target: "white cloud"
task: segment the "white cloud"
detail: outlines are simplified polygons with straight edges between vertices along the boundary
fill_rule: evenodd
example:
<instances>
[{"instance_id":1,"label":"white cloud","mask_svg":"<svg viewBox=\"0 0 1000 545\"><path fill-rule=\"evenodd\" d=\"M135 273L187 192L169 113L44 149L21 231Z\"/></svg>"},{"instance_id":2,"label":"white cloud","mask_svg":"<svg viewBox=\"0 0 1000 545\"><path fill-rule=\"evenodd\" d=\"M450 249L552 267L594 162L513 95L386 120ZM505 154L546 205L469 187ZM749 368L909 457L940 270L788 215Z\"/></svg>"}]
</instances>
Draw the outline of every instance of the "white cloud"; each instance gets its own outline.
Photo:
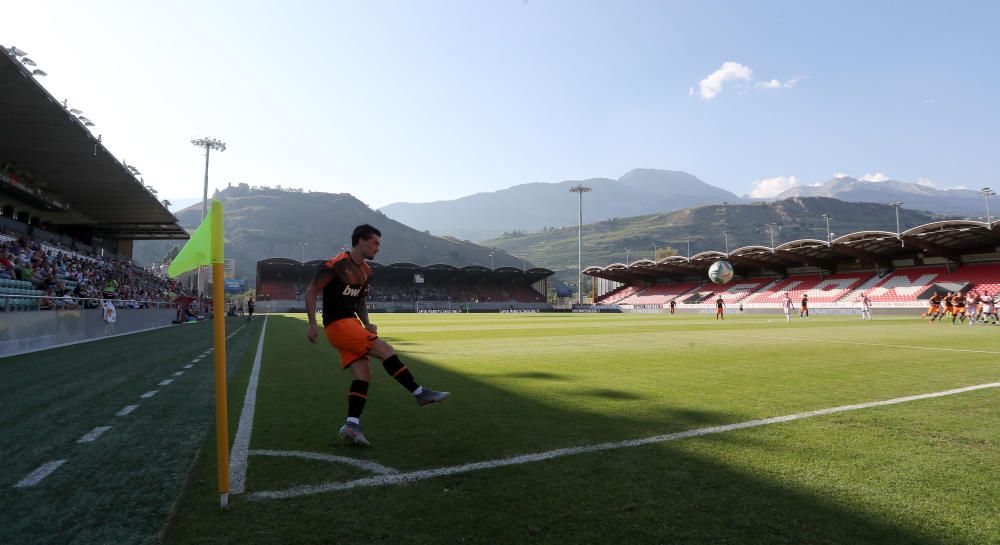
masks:
<instances>
[{"instance_id":1,"label":"white cloud","mask_svg":"<svg viewBox=\"0 0 1000 545\"><path fill-rule=\"evenodd\" d=\"M752 70L747 66L732 61L728 61L723 63L720 68L699 82L700 97L705 100L710 100L714 98L722 92L723 85L728 81L748 81L752 79Z\"/></svg>"},{"instance_id":2,"label":"white cloud","mask_svg":"<svg viewBox=\"0 0 1000 545\"><path fill-rule=\"evenodd\" d=\"M796 76L781 85L785 88L792 88L801 80L801 76Z\"/></svg>"},{"instance_id":3,"label":"white cloud","mask_svg":"<svg viewBox=\"0 0 1000 545\"><path fill-rule=\"evenodd\" d=\"M756 198L766 198L773 197L785 190L800 185L796 176L780 176L772 178L757 180L753 182L749 196Z\"/></svg>"},{"instance_id":4,"label":"white cloud","mask_svg":"<svg viewBox=\"0 0 1000 545\"><path fill-rule=\"evenodd\" d=\"M692 86L689 90L688 96L693 96L695 91L693 87Z\"/></svg>"},{"instance_id":5,"label":"white cloud","mask_svg":"<svg viewBox=\"0 0 1000 545\"><path fill-rule=\"evenodd\" d=\"M926 178L918 178L917 183L919 185L934 188L936 187L935 183L931 180Z\"/></svg>"},{"instance_id":6,"label":"white cloud","mask_svg":"<svg viewBox=\"0 0 1000 545\"><path fill-rule=\"evenodd\" d=\"M841 179L845 178L850 177L849 174L843 173L844 172L839 172L834 174L834 178L837 179Z\"/></svg>"},{"instance_id":7,"label":"white cloud","mask_svg":"<svg viewBox=\"0 0 1000 545\"><path fill-rule=\"evenodd\" d=\"M757 82L754 86L758 88L773 89L781 88L782 84L779 80L775 79L765 82Z\"/></svg>"},{"instance_id":8,"label":"white cloud","mask_svg":"<svg viewBox=\"0 0 1000 545\"><path fill-rule=\"evenodd\" d=\"M882 182L890 180L890 178L884 174L880 172L876 172L875 174L867 174L859 178L859 180L869 182Z\"/></svg>"}]
</instances>

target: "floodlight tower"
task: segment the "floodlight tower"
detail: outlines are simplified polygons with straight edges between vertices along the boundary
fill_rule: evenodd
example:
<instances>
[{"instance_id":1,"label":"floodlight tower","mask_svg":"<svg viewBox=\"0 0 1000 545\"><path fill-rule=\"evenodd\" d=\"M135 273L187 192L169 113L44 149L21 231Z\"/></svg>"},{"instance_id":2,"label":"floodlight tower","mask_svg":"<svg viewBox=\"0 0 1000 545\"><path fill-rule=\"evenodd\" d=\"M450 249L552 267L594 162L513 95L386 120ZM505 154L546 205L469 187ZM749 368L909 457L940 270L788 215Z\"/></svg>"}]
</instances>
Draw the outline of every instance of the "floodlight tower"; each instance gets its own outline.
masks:
<instances>
[{"instance_id":1,"label":"floodlight tower","mask_svg":"<svg viewBox=\"0 0 1000 545\"><path fill-rule=\"evenodd\" d=\"M591 187L579 184L570 188L569 191L579 194L579 214L578 237L578 283L577 287L578 291L578 301L581 305L583 301L582 286L582 198L584 193L592 191Z\"/></svg>"},{"instance_id":2,"label":"floodlight tower","mask_svg":"<svg viewBox=\"0 0 1000 545\"><path fill-rule=\"evenodd\" d=\"M775 253L775 247L774 240L775 228L779 228L777 229L780 230L780 226L775 223L768 224L771 240L771 245L772 253Z\"/></svg>"},{"instance_id":3,"label":"floodlight tower","mask_svg":"<svg viewBox=\"0 0 1000 545\"><path fill-rule=\"evenodd\" d=\"M887 204L895 208L896 223L897 231L897 239L900 240L902 245L906 245L904 244L901 238L901 234L899 214L899 210L903 202L893 202Z\"/></svg>"},{"instance_id":4,"label":"floodlight tower","mask_svg":"<svg viewBox=\"0 0 1000 545\"><path fill-rule=\"evenodd\" d=\"M208 179L210 151L214 149L221 152L226 150L226 145L223 141L213 138L208 137L204 138L190 140L194 146L205 149L205 160L204 187L202 209L202 220L203 222L207 214L207 201ZM205 286L205 276L203 273L203 267L199 267L198 272L198 289L199 293L203 293Z\"/></svg>"},{"instance_id":5,"label":"floodlight tower","mask_svg":"<svg viewBox=\"0 0 1000 545\"><path fill-rule=\"evenodd\" d=\"M827 214L822 214L822 217L825 219L826 223L827 238L828 246L832 245L832 241L830 229L830 220L833 218Z\"/></svg>"},{"instance_id":6,"label":"floodlight tower","mask_svg":"<svg viewBox=\"0 0 1000 545\"><path fill-rule=\"evenodd\" d=\"M987 228L990 228L992 222L989 204L990 202L990 197L996 195L995 191L988 187L983 187L979 194L980 196L984 197L986 203L987 223L986 221Z\"/></svg>"}]
</instances>

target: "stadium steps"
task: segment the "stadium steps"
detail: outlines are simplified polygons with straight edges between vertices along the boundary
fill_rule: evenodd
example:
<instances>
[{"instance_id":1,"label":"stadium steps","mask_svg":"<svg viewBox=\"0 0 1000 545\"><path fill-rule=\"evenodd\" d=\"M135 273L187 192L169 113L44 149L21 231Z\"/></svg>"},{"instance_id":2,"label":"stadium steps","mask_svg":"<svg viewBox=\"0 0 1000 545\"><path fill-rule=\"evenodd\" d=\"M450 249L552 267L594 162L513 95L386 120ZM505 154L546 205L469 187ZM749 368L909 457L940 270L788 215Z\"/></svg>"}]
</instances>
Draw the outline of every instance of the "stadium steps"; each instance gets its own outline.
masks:
<instances>
[{"instance_id":1,"label":"stadium steps","mask_svg":"<svg viewBox=\"0 0 1000 545\"><path fill-rule=\"evenodd\" d=\"M852 302L859 298L862 293L868 291L885 278L877 275L873 275L873 276L854 289L848 292L843 296L836 300L836 302Z\"/></svg>"}]
</instances>

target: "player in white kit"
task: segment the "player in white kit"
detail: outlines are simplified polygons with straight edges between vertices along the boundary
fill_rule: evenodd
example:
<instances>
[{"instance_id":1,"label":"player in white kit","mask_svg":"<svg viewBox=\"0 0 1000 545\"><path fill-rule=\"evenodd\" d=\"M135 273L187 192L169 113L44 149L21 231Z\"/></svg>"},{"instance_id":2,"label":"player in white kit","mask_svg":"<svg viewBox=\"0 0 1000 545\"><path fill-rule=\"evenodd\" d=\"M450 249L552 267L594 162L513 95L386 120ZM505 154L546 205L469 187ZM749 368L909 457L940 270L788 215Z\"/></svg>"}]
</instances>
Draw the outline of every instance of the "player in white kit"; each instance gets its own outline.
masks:
<instances>
[{"instance_id":1,"label":"player in white kit","mask_svg":"<svg viewBox=\"0 0 1000 545\"><path fill-rule=\"evenodd\" d=\"M871 307L871 301L867 294L863 293L861 296L862 313L861 320L872 320Z\"/></svg>"},{"instance_id":2,"label":"player in white kit","mask_svg":"<svg viewBox=\"0 0 1000 545\"><path fill-rule=\"evenodd\" d=\"M784 301L783 302L783 310L786 317L786 322L790 322L791 318L791 315L794 305L790 297L790 294L786 292Z\"/></svg>"}]
</instances>

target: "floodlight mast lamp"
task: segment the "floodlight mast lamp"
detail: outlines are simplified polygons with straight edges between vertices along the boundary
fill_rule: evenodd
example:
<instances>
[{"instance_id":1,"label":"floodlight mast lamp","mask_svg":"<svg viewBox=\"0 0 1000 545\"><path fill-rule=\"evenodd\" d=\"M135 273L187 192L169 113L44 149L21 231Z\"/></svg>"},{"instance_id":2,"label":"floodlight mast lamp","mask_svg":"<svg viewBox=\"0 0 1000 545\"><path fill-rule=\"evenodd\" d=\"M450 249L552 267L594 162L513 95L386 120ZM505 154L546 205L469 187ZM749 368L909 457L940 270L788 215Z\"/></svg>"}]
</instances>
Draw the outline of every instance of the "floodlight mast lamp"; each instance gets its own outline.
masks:
<instances>
[{"instance_id":1,"label":"floodlight mast lamp","mask_svg":"<svg viewBox=\"0 0 1000 545\"><path fill-rule=\"evenodd\" d=\"M569 191L579 194L579 213L578 236L578 282L577 286L578 292L578 303L583 304L582 279L582 198L584 193L592 191L591 187L579 184L570 188Z\"/></svg>"},{"instance_id":2,"label":"floodlight mast lamp","mask_svg":"<svg viewBox=\"0 0 1000 545\"><path fill-rule=\"evenodd\" d=\"M987 228L991 227L992 221L990 209L990 197L998 194L989 187L983 187L979 194L980 196L984 197L986 203L987 223L986 221Z\"/></svg>"},{"instance_id":3,"label":"floodlight mast lamp","mask_svg":"<svg viewBox=\"0 0 1000 545\"><path fill-rule=\"evenodd\" d=\"M205 149L205 162L204 185L203 197L202 220L207 216L207 201L208 179L210 150L226 151L226 145L223 141L213 138L207 137L205 138L191 140L191 143L197 147Z\"/></svg>"},{"instance_id":4,"label":"floodlight mast lamp","mask_svg":"<svg viewBox=\"0 0 1000 545\"><path fill-rule=\"evenodd\" d=\"M888 205L895 207L895 212L897 232L897 239L900 240L902 246L905 246L905 242L901 239L901 234L899 214L899 209L903 202L893 202Z\"/></svg>"},{"instance_id":5,"label":"floodlight mast lamp","mask_svg":"<svg viewBox=\"0 0 1000 545\"><path fill-rule=\"evenodd\" d=\"M826 224L827 238L828 248L832 243L832 239L830 229L830 220L833 218L827 214L822 214L822 217L826 220Z\"/></svg>"},{"instance_id":6,"label":"floodlight mast lamp","mask_svg":"<svg viewBox=\"0 0 1000 545\"><path fill-rule=\"evenodd\" d=\"M223 141L213 138L208 137L204 138L191 140L192 145L205 149L205 163L204 184L202 214L202 221L204 221L207 214L207 196L208 184L209 162L210 151L214 149L218 151L226 151L226 145ZM203 273L203 267L198 267L198 289L199 293L204 293L206 276Z\"/></svg>"}]
</instances>

